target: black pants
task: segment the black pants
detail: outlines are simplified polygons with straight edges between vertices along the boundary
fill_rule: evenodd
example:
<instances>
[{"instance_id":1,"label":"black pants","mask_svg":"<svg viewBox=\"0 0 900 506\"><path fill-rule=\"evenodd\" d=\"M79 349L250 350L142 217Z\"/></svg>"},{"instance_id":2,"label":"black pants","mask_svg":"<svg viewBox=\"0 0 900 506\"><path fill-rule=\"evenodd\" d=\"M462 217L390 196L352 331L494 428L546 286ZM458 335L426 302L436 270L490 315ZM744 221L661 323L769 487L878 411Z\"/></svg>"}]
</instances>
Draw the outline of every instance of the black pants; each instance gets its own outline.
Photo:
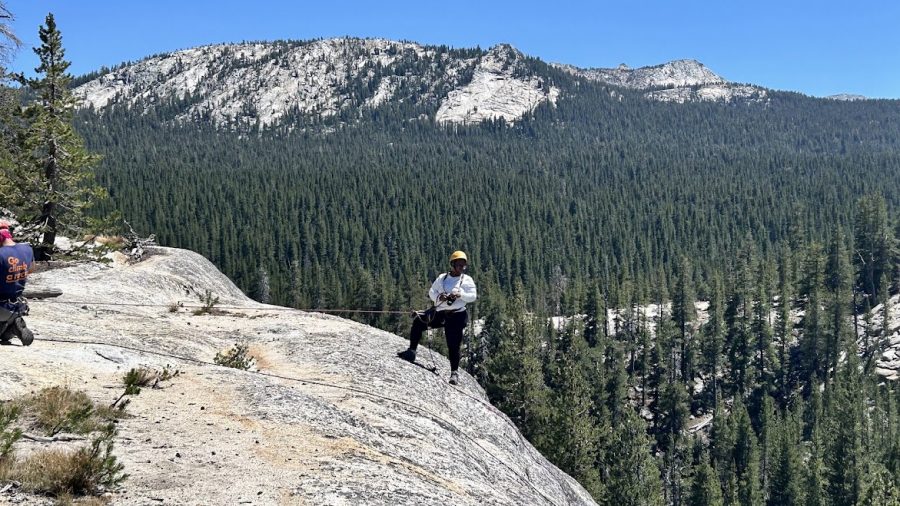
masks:
<instances>
[{"instance_id":1,"label":"black pants","mask_svg":"<svg viewBox=\"0 0 900 506\"><path fill-rule=\"evenodd\" d=\"M463 331L468 321L468 311L464 311L452 312L438 311L430 323L426 323L419 318L414 319L410 335L410 349L415 350L420 342L422 334L427 328L445 328L445 332L451 366L451 371L457 371L461 359L460 350L463 337Z\"/></svg>"}]
</instances>

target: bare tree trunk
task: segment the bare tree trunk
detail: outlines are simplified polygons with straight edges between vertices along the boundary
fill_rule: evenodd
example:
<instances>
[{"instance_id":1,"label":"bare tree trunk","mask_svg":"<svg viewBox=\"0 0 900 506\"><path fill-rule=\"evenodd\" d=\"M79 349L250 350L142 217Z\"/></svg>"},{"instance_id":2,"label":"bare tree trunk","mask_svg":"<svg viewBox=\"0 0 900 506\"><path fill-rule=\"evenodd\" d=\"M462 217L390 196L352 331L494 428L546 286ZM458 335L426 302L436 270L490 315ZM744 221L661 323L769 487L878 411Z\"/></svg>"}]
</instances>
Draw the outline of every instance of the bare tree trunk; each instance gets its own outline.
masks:
<instances>
[{"instance_id":1,"label":"bare tree trunk","mask_svg":"<svg viewBox=\"0 0 900 506\"><path fill-rule=\"evenodd\" d=\"M57 139L50 139L48 157L45 167L45 177L47 181L47 197L42 207L41 220L43 231L39 255L43 259L47 259L53 250L57 233L58 221L56 209L57 205L53 194L57 186L59 176L58 155L58 146Z\"/></svg>"}]
</instances>

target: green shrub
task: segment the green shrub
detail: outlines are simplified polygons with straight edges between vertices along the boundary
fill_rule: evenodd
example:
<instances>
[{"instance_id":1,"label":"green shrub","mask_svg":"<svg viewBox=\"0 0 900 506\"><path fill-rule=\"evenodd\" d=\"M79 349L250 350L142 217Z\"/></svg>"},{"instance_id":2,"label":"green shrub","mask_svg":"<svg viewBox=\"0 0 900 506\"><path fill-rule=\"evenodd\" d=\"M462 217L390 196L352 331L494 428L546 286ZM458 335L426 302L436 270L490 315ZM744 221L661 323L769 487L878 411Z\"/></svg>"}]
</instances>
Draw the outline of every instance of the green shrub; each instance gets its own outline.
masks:
<instances>
[{"instance_id":1,"label":"green shrub","mask_svg":"<svg viewBox=\"0 0 900 506\"><path fill-rule=\"evenodd\" d=\"M253 357L249 356L249 345L238 343L232 348L224 352L217 353L213 361L218 365L237 369L246 370L250 369L254 363Z\"/></svg>"},{"instance_id":2,"label":"green shrub","mask_svg":"<svg viewBox=\"0 0 900 506\"><path fill-rule=\"evenodd\" d=\"M212 295L211 291L206 290L204 295L201 299L202 306L199 308L194 310L193 313L196 316L208 314L218 314L218 310L214 310L214 306L219 303L219 297Z\"/></svg>"},{"instance_id":3,"label":"green shrub","mask_svg":"<svg viewBox=\"0 0 900 506\"><path fill-rule=\"evenodd\" d=\"M94 403L84 392L72 390L66 387L55 386L43 389L33 396L25 401L25 411L34 417L35 427L51 437L63 431L82 434L89 433L97 427L93 422L95 411Z\"/></svg>"},{"instance_id":4,"label":"green shrub","mask_svg":"<svg viewBox=\"0 0 900 506\"><path fill-rule=\"evenodd\" d=\"M20 413L20 408L11 402L0 403L0 464L12 457L13 445L22 437L22 431L18 428L11 428L11 426L16 420Z\"/></svg>"},{"instance_id":5,"label":"green shrub","mask_svg":"<svg viewBox=\"0 0 900 506\"><path fill-rule=\"evenodd\" d=\"M116 432L112 424L106 424L90 444L76 450L56 449L47 449L34 452L25 458L4 468L0 479L20 482L23 489L33 493L45 494L53 496L86 495L96 494L118 485L127 478L128 474L123 473L124 467L112 453L114 439Z\"/></svg>"}]
</instances>

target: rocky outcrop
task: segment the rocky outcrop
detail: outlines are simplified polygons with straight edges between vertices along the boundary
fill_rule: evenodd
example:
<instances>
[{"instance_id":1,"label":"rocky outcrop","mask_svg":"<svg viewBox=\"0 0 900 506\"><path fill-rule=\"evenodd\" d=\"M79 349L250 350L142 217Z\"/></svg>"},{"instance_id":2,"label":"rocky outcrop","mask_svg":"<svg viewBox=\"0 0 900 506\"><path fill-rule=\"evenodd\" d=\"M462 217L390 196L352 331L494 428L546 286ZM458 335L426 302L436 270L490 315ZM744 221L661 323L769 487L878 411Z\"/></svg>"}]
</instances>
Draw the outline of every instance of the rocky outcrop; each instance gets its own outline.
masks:
<instances>
[{"instance_id":1,"label":"rocky outcrop","mask_svg":"<svg viewBox=\"0 0 900 506\"><path fill-rule=\"evenodd\" d=\"M376 107L389 100L410 98L395 96L400 84L406 81L426 90L414 98L418 101L436 101L441 97L438 88L457 85L466 69L475 64L471 59L452 59L447 55L414 43L376 39L337 38L305 42L273 42L211 45L155 56L108 72L76 88L74 92L84 106L100 110L113 104L146 108L179 102L185 110L175 118L179 121L207 120L220 127L251 125L266 127L280 124L290 115L329 117L345 110L363 107ZM447 61L441 71L432 66L418 76L403 70L400 66L428 58ZM369 88L375 91L366 97L362 96Z\"/></svg>"},{"instance_id":2,"label":"rocky outcrop","mask_svg":"<svg viewBox=\"0 0 900 506\"><path fill-rule=\"evenodd\" d=\"M572 73L589 79L627 88L638 89L702 86L713 84L722 84L726 81L696 60L676 60L664 64L633 69L623 64L615 68L580 69L569 66L564 68Z\"/></svg>"},{"instance_id":3,"label":"rocky outcrop","mask_svg":"<svg viewBox=\"0 0 900 506\"><path fill-rule=\"evenodd\" d=\"M120 392L122 375L131 367L173 365L182 373L160 389L146 389L128 405L132 416L120 422L116 450L131 476L111 502L118 505L172 504L485 505L594 504L588 494L572 479L550 464L523 438L506 417L488 404L481 388L465 373L457 389L446 384L448 361L435 354L440 376L398 360L393 354L406 344L401 337L344 319L253 303L203 257L187 251L159 248L139 264L127 264L119 257L113 264L82 263L33 275L31 288L60 287L65 295L53 301L34 301L28 321L37 338L31 347L0 346L4 371L0 378L0 398L7 399L47 386L66 384L87 391L94 399L111 402ZM149 353L155 352L208 362L236 342L247 342L256 360L257 373L207 365ZM197 305L207 291L219 297L222 313L197 316L177 303ZM59 343L51 340L81 340L96 344Z\"/></svg>"},{"instance_id":4,"label":"rocky outcrop","mask_svg":"<svg viewBox=\"0 0 900 506\"><path fill-rule=\"evenodd\" d=\"M512 122L531 112L540 104L548 101L555 104L559 91L558 87L545 86L540 78L527 75L521 65L524 56L509 45L500 45L490 50L476 66L472 80L469 84L459 89L451 91L436 113L436 121L443 123L476 123L486 120L502 119L508 122Z\"/></svg>"},{"instance_id":5,"label":"rocky outcrop","mask_svg":"<svg viewBox=\"0 0 900 506\"><path fill-rule=\"evenodd\" d=\"M583 69L567 65L558 65L558 67L576 76L590 80L630 89L647 90L644 96L649 99L657 101L682 103L689 102L754 102L767 100L767 91L761 87L731 83L715 73L696 60L676 60L664 64L633 69L623 64L616 68L601 68Z\"/></svg>"},{"instance_id":6,"label":"rocky outcrop","mask_svg":"<svg viewBox=\"0 0 900 506\"><path fill-rule=\"evenodd\" d=\"M861 337L858 341L859 350L863 350L868 346L875 351L876 361L876 372L887 379L896 381L900 379L900 295L895 295L888 300L888 325L883 325L884 315L884 305L879 305L872 309L872 331L868 339Z\"/></svg>"},{"instance_id":7,"label":"rocky outcrop","mask_svg":"<svg viewBox=\"0 0 900 506\"><path fill-rule=\"evenodd\" d=\"M831 95L824 98L839 101L856 101L867 100L867 97L862 95L841 93L843 94L839 94Z\"/></svg>"}]
</instances>

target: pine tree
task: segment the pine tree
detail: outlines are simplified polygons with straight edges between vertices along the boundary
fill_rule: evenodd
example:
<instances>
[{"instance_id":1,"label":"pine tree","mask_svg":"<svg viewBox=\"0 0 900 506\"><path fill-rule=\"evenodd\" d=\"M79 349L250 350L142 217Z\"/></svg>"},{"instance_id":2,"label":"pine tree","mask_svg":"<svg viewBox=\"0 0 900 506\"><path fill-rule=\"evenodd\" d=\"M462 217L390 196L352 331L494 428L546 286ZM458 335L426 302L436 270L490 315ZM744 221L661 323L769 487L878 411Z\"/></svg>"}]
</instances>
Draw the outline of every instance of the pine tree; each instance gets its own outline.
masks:
<instances>
[{"instance_id":1,"label":"pine tree","mask_svg":"<svg viewBox=\"0 0 900 506\"><path fill-rule=\"evenodd\" d=\"M599 454L602 440L607 437L595 423L591 414L591 397L587 382L580 367L585 344L578 319L573 319L562 334L557 351L556 368L553 373L554 397L553 433L549 459L565 472L571 475L596 498L603 497L605 487L595 464Z\"/></svg>"},{"instance_id":2,"label":"pine tree","mask_svg":"<svg viewBox=\"0 0 900 506\"><path fill-rule=\"evenodd\" d=\"M726 414L721 402L716 402L717 408L715 412L710 433L710 453L712 464L719 478L722 490L724 504L735 504L737 500L737 492L736 471L733 460L732 454L735 444L735 435L732 417Z\"/></svg>"},{"instance_id":3,"label":"pine tree","mask_svg":"<svg viewBox=\"0 0 900 506\"><path fill-rule=\"evenodd\" d=\"M802 320L803 330L800 346L803 364L803 378L807 380L808 386L813 376L822 377L823 363L822 357L825 337L825 324L824 305L825 301L824 288L824 275L825 267L821 247L815 243L810 245L807 254L802 287L802 292L806 297L806 302L803 308L805 312Z\"/></svg>"},{"instance_id":4,"label":"pine tree","mask_svg":"<svg viewBox=\"0 0 900 506\"><path fill-rule=\"evenodd\" d=\"M879 303L878 296L882 291L882 284L891 282L892 265L896 258L896 242L888 221L885 198L880 195L869 195L860 199L857 206L855 229L855 251L853 256L857 271L857 278L856 283L868 303L869 307L873 307Z\"/></svg>"},{"instance_id":5,"label":"pine tree","mask_svg":"<svg viewBox=\"0 0 900 506\"><path fill-rule=\"evenodd\" d=\"M602 474L606 487L606 493L602 504L629 506L660 506L664 504L661 492L662 488L658 465L650 450L651 442L646 433L646 425L632 409L625 409L619 422L612 427L612 432L607 444L603 445L602 468L606 470Z\"/></svg>"},{"instance_id":6,"label":"pine tree","mask_svg":"<svg viewBox=\"0 0 900 506\"><path fill-rule=\"evenodd\" d=\"M855 505L864 494L864 470L866 465L861 438L864 429L861 425L865 408L865 393L859 375L859 364L855 344L852 340L845 343L846 362L842 365L834 386L834 392L829 401L826 422L824 464L827 483L826 487L830 504L837 506Z\"/></svg>"},{"instance_id":7,"label":"pine tree","mask_svg":"<svg viewBox=\"0 0 900 506\"><path fill-rule=\"evenodd\" d=\"M733 285L733 290L728 300L725 314L725 318L728 331L727 336L729 366L732 388L741 395L747 395L752 385L751 357L755 349L752 343L752 334L751 327L754 290L753 275L752 271L753 259L751 255L745 254L740 258L738 269L734 274Z\"/></svg>"},{"instance_id":8,"label":"pine tree","mask_svg":"<svg viewBox=\"0 0 900 506\"><path fill-rule=\"evenodd\" d=\"M5 4L7 2L0 2L0 62L6 63L13 50L22 44L16 35L10 24L14 17Z\"/></svg>"},{"instance_id":9,"label":"pine tree","mask_svg":"<svg viewBox=\"0 0 900 506\"><path fill-rule=\"evenodd\" d=\"M686 502L686 506L724 506L720 483L718 477L710 463L707 454L704 453L700 462L695 470L690 490L690 494Z\"/></svg>"},{"instance_id":10,"label":"pine tree","mask_svg":"<svg viewBox=\"0 0 900 506\"><path fill-rule=\"evenodd\" d=\"M807 470L804 482L805 506L824 506L829 503L825 490L826 479L824 467L822 462L819 429L815 429L811 437L811 451L807 460L806 469Z\"/></svg>"},{"instance_id":11,"label":"pine tree","mask_svg":"<svg viewBox=\"0 0 900 506\"><path fill-rule=\"evenodd\" d=\"M793 340L792 291L790 280L790 262L786 258L780 263L779 284L779 298L775 329L779 346L779 356L778 373L779 393L778 398L782 409L788 404L792 387L792 368L790 351Z\"/></svg>"},{"instance_id":12,"label":"pine tree","mask_svg":"<svg viewBox=\"0 0 900 506\"><path fill-rule=\"evenodd\" d=\"M846 252L842 233L839 229L833 239L826 269L826 287L829 292L829 316L828 329L825 333L824 347L822 354L824 365L823 377L827 383L831 375L837 370L839 352L842 345L853 339L849 325L849 316L851 297L850 265Z\"/></svg>"},{"instance_id":13,"label":"pine tree","mask_svg":"<svg viewBox=\"0 0 900 506\"><path fill-rule=\"evenodd\" d=\"M253 293L253 296L255 300L264 304L267 304L271 302L271 286L269 274L264 267L259 266L257 270L257 283Z\"/></svg>"},{"instance_id":14,"label":"pine tree","mask_svg":"<svg viewBox=\"0 0 900 506\"><path fill-rule=\"evenodd\" d=\"M771 316L771 309L770 296L767 286L763 263L760 267L760 280L758 284L753 307L752 327L755 343L753 357L755 369L755 381L765 395L770 394L772 381L771 374L774 363L774 352L772 348L772 330L769 320Z\"/></svg>"},{"instance_id":15,"label":"pine tree","mask_svg":"<svg viewBox=\"0 0 900 506\"><path fill-rule=\"evenodd\" d=\"M607 330L607 310L604 299L600 292L599 288L595 288L588 291L588 295L584 312L586 313L585 330L584 335L587 342L590 347L595 347L600 340L605 338Z\"/></svg>"},{"instance_id":16,"label":"pine tree","mask_svg":"<svg viewBox=\"0 0 900 506\"><path fill-rule=\"evenodd\" d=\"M21 43L9 23L14 19L11 13L6 7L4 2L0 2L0 195L4 196L3 206L10 206L9 198L14 194L13 181L9 178L16 166L15 158L19 149L15 142L17 135L17 122L14 115L18 102L18 98L15 90L9 86L6 65L9 61L15 49L19 47Z\"/></svg>"},{"instance_id":17,"label":"pine tree","mask_svg":"<svg viewBox=\"0 0 900 506\"><path fill-rule=\"evenodd\" d=\"M738 486L737 498L741 505L757 505L765 503L760 482L759 455L756 436L753 430L749 415L743 403L738 398L735 402L734 408L735 424L735 444L732 458L735 467Z\"/></svg>"},{"instance_id":18,"label":"pine tree","mask_svg":"<svg viewBox=\"0 0 900 506\"><path fill-rule=\"evenodd\" d=\"M534 324L534 317L525 311L524 293L521 289L512 302L511 310L514 316L508 331L505 324L498 322L494 331L503 333L504 337L499 340L496 352L491 354L487 365L489 381L488 391L492 401L505 413L509 416L527 439L546 455L554 443L549 432L551 415L548 407L550 400L550 393L545 385L540 355L541 341Z\"/></svg>"},{"instance_id":19,"label":"pine tree","mask_svg":"<svg viewBox=\"0 0 900 506\"><path fill-rule=\"evenodd\" d=\"M709 386L709 402L713 405L713 409L717 408L715 402L719 394L718 374L719 375L724 336L726 331L724 317L725 310L724 289L723 282L720 275L716 273L713 278L712 287L712 294L708 311L709 318L703 329L703 339L702 350L704 370Z\"/></svg>"},{"instance_id":20,"label":"pine tree","mask_svg":"<svg viewBox=\"0 0 900 506\"><path fill-rule=\"evenodd\" d=\"M497 351L501 343L506 337L505 320L507 319L506 312L506 301L503 294L493 281L488 276L487 281L479 284L478 316L483 322L479 333L468 337L471 343L471 352L467 362L467 371L479 380L479 383L488 388L490 384L488 377L490 373L490 359ZM534 359L540 366L540 361L535 355Z\"/></svg>"},{"instance_id":21,"label":"pine tree","mask_svg":"<svg viewBox=\"0 0 900 506\"><path fill-rule=\"evenodd\" d=\"M685 388L681 382L669 382L663 386L660 396L660 411L662 415L659 434L661 448L673 448L685 427L690 413L689 408L689 397Z\"/></svg>"},{"instance_id":22,"label":"pine tree","mask_svg":"<svg viewBox=\"0 0 900 506\"><path fill-rule=\"evenodd\" d=\"M24 119L28 125L21 140L25 169L15 175L17 186L23 191L24 205L20 216L39 225L42 233L40 250L46 253L52 251L57 233L63 230L76 230L87 221L85 212L107 193L96 184L91 168L100 158L85 151L83 139L74 131L72 120L75 100L69 86L72 77L66 73L70 63L66 61L61 36L52 14L48 14L44 25L39 30L41 46L34 49L41 63L36 69L38 78L26 78L20 74L17 80L35 94L35 100L24 109Z\"/></svg>"},{"instance_id":23,"label":"pine tree","mask_svg":"<svg viewBox=\"0 0 900 506\"><path fill-rule=\"evenodd\" d=\"M626 365L621 343L617 342L611 342L605 347L606 355L604 362L605 366L604 376L607 380L605 387L607 402L607 407L610 418L610 423L614 426L619 423L623 411L629 410L627 403L629 402L628 395L628 376L626 372Z\"/></svg>"},{"instance_id":24,"label":"pine tree","mask_svg":"<svg viewBox=\"0 0 900 506\"><path fill-rule=\"evenodd\" d=\"M692 332L691 324L696 318L696 309L695 305L696 299L692 284L692 267L687 257L682 257L679 262L677 279L673 294L672 307L672 316L679 334L680 355L679 366L680 377L685 384L689 385L692 378L691 364L686 359Z\"/></svg>"},{"instance_id":25,"label":"pine tree","mask_svg":"<svg viewBox=\"0 0 900 506\"><path fill-rule=\"evenodd\" d=\"M776 427L773 461L769 469L769 494L766 505L773 506L798 506L804 504L804 497L803 468L799 452L800 448L800 440L799 421L794 413L785 413L784 417L779 420Z\"/></svg>"}]
</instances>

